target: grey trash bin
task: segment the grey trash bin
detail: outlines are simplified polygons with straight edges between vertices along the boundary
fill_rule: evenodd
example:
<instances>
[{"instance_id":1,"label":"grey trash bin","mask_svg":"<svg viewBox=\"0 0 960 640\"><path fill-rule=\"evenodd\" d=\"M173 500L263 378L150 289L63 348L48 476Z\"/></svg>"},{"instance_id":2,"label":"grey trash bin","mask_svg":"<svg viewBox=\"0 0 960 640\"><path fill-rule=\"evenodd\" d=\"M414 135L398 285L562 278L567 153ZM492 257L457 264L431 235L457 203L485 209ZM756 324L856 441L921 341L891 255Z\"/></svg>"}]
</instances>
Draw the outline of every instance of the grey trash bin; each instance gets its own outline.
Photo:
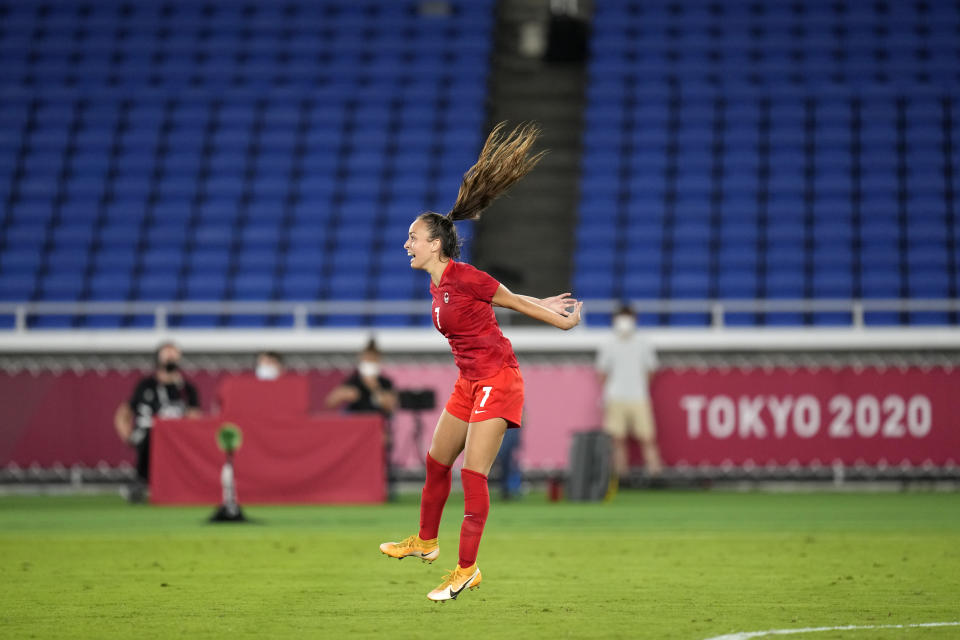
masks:
<instances>
[{"instance_id":1,"label":"grey trash bin","mask_svg":"<svg viewBox=\"0 0 960 640\"><path fill-rule=\"evenodd\" d=\"M603 499L607 492L611 475L611 441L609 435L601 431L588 431L574 434L571 448L569 473L566 494L570 501L598 501Z\"/></svg>"}]
</instances>

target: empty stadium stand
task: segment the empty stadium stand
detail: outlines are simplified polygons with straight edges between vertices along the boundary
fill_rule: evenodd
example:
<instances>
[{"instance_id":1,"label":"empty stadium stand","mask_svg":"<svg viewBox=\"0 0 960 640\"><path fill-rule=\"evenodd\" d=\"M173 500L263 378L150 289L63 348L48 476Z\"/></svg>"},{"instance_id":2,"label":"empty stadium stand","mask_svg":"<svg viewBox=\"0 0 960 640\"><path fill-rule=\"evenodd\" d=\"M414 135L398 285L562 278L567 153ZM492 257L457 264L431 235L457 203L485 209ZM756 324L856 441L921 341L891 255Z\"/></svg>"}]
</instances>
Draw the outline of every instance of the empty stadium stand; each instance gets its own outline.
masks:
<instances>
[{"instance_id":1,"label":"empty stadium stand","mask_svg":"<svg viewBox=\"0 0 960 640\"><path fill-rule=\"evenodd\" d=\"M425 277L409 270L401 247L411 217L426 209L445 210L453 200L461 173L474 159L485 129L496 1L327 0L266 3L162 1L0 0L0 303L348 301L424 299ZM581 191L571 288L585 299L820 301L957 299L960 274L960 231L956 209L960 123L960 4L925 0L762 2L758 0L606 0L595 3L583 145ZM848 325L849 310L729 311L727 325ZM138 313L35 315L28 322L34 328L110 328L152 326L154 315ZM292 316L251 314L169 316L173 326L286 326ZM941 310L866 312L869 325L956 325L958 313ZM308 316L310 325L425 326L428 314ZM702 326L712 322L708 311L650 311L640 317L650 325ZM13 326L13 315L0 316L0 326Z\"/></svg>"},{"instance_id":2,"label":"empty stadium stand","mask_svg":"<svg viewBox=\"0 0 960 640\"><path fill-rule=\"evenodd\" d=\"M462 173L474 160L485 131L485 88L493 19L493 0L457 0L425 7L415 1L326 0L252 4L221 0L49 2L0 0L0 301L238 301L425 298L426 278L410 270L402 247L410 220L422 210L450 208ZM32 327L134 327L153 323L151 315L70 315L31 317ZM267 326L290 322L289 316L170 317L173 326ZM311 324L429 324L429 313L410 316L311 318Z\"/></svg>"},{"instance_id":3,"label":"empty stadium stand","mask_svg":"<svg viewBox=\"0 0 960 640\"><path fill-rule=\"evenodd\" d=\"M597 3L593 27L574 290L586 298L673 299L834 299L957 298L960 233L956 209L960 131L960 4L949 2L811 0L806 2L608 0ZM727 325L850 324L850 312L728 313ZM956 314L944 311L900 312L866 313L866 324L956 324ZM644 324L708 325L709 313L644 313Z\"/></svg>"}]
</instances>

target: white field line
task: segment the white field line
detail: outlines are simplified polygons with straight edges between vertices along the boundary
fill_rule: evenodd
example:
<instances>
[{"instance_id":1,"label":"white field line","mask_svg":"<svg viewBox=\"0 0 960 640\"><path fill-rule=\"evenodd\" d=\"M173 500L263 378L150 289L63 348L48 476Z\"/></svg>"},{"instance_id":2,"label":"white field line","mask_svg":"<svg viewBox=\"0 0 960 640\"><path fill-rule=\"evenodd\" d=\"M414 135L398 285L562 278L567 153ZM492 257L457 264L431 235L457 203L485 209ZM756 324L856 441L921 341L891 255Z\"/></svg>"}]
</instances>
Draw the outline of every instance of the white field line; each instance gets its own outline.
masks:
<instances>
[{"instance_id":1,"label":"white field line","mask_svg":"<svg viewBox=\"0 0 960 640\"><path fill-rule=\"evenodd\" d=\"M908 624L884 625L870 625L860 626L854 625L788 629L777 629L761 631L741 632L712 637L705 640L748 640L767 636L801 634L828 631L897 629L939 627L960 626L960 620L951 622L939 622Z\"/></svg>"}]
</instances>

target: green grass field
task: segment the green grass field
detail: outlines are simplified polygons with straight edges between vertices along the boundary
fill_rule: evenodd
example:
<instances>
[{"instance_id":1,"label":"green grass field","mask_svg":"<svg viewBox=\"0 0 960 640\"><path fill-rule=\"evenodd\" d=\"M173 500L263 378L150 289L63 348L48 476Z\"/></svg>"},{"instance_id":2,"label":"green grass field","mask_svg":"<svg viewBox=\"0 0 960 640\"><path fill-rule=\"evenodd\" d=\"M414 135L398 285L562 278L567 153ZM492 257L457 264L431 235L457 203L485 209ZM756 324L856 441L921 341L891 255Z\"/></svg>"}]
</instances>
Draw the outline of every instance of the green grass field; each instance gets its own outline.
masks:
<instances>
[{"instance_id":1,"label":"green grass field","mask_svg":"<svg viewBox=\"0 0 960 640\"><path fill-rule=\"evenodd\" d=\"M418 638L438 636L494 638L669 638L699 640L737 631L848 625L890 625L960 620L960 494L753 494L677 492L624 492L611 504L548 503L541 495L493 506L480 552L483 586L453 602L433 604L424 596L455 563L462 495L452 494L441 531L441 556L435 565L380 556L377 543L414 533L418 515L415 495L386 506L246 507L255 524L211 525L204 522L211 509L129 506L118 497L0 497L0 638L206 637ZM799 638L959 638L960 627L830 631L792 636Z\"/></svg>"}]
</instances>

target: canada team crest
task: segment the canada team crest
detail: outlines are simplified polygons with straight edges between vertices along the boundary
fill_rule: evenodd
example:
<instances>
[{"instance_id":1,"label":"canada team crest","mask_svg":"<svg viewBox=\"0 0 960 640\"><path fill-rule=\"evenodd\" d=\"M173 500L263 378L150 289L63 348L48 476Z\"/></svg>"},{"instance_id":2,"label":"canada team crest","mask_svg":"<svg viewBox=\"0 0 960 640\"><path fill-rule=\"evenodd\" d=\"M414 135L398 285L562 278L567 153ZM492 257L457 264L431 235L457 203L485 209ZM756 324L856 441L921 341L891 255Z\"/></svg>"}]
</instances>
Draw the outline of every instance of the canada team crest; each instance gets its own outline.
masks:
<instances>
[{"instance_id":1,"label":"canada team crest","mask_svg":"<svg viewBox=\"0 0 960 640\"><path fill-rule=\"evenodd\" d=\"M448 292L444 292L443 296L443 300L445 304L449 302L449 294Z\"/></svg>"}]
</instances>

